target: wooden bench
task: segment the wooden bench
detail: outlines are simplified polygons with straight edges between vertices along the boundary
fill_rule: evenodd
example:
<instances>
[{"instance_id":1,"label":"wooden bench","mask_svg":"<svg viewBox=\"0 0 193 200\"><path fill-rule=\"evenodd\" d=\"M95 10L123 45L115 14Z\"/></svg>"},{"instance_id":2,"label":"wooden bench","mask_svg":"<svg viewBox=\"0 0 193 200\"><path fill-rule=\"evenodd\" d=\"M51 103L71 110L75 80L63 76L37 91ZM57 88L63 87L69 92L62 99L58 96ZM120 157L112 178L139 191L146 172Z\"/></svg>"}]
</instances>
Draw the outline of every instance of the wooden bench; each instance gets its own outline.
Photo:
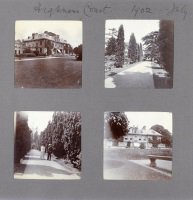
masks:
<instances>
[{"instance_id":1,"label":"wooden bench","mask_svg":"<svg viewBox=\"0 0 193 200\"><path fill-rule=\"evenodd\" d=\"M156 167L156 159L163 160L172 161L172 156L166 156L152 155L148 155L148 157L150 160L150 167Z\"/></svg>"}]
</instances>

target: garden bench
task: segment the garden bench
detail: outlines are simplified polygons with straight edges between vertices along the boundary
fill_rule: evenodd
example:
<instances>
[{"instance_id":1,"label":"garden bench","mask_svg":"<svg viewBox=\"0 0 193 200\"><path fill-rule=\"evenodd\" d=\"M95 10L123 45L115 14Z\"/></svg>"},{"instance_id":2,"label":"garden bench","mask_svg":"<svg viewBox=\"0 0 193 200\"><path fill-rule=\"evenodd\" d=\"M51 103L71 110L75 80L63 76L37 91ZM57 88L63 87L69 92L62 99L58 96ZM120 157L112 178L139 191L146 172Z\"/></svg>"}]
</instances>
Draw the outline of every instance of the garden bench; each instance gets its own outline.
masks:
<instances>
[{"instance_id":1,"label":"garden bench","mask_svg":"<svg viewBox=\"0 0 193 200\"><path fill-rule=\"evenodd\" d=\"M150 160L150 167L156 167L156 159L163 160L172 161L172 156L166 156L152 155L148 155L148 157Z\"/></svg>"}]
</instances>

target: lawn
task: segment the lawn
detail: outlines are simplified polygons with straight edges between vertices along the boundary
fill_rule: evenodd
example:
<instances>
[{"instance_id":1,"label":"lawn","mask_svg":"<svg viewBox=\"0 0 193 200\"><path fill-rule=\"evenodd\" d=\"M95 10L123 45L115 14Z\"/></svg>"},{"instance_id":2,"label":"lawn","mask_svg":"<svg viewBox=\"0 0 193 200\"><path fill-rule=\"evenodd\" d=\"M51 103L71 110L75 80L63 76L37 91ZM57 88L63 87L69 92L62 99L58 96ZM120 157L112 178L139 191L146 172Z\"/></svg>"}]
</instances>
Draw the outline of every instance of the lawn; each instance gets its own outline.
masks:
<instances>
[{"instance_id":1,"label":"lawn","mask_svg":"<svg viewBox=\"0 0 193 200\"><path fill-rule=\"evenodd\" d=\"M34 59L27 60L15 61L15 87L30 88L81 88L82 82L82 61L76 61L74 57L59 57L57 58Z\"/></svg>"}]
</instances>

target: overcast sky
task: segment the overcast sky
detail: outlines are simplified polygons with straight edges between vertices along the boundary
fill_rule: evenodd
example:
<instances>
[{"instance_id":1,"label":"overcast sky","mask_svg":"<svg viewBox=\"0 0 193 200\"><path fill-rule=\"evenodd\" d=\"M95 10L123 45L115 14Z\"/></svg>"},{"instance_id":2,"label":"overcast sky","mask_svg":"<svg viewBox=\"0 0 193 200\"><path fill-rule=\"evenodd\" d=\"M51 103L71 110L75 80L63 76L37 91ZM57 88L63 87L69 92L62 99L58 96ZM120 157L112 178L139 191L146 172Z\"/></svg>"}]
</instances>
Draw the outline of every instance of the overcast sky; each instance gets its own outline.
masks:
<instances>
[{"instance_id":1,"label":"overcast sky","mask_svg":"<svg viewBox=\"0 0 193 200\"><path fill-rule=\"evenodd\" d=\"M143 37L149 33L153 31L158 31L159 29L159 20L107 20L106 23L106 28L105 33L109 33L109 28L115 28L117 31L122 23L124 30L125 42L128 43L129 43L129 41L131 33L134 33L137 43L140 43L142 38Z\"/></svg>"},{"instance_id":2,"label":"overcast sky","mask_svg":"<svg viewBox=\"0 0 193 200\"><path fill-rule=\"evenodd\" d=\"M45 31L52 32L60 36L60 38L64 39L65 40L74 47L79 46L77 45L82 44L82 22L80 21L34 21L29 20L25 21L16 21L15 28L15 39L26 39L27 37L32 35L32 33L42 33Z\"/></svg>"},{"instance_id":3,"label":"overcast sky","mask_svg":"<svg viewBox=\"0 0 193 200\"><path fill-rule=\"evenodd\" d=\"M28 125L32 131L35 131L37 127L38 134L39 134L47 127L48 123L48 122L52 120L52 117L54 112L40 111L25 111L25 112L28 116Z\"/></svg>"},{"instance_id":4,"label":"overcast sky","mask_svg":"<svg viewBox=\"0 0 193 200\"><path fill-rule=\"evenodd\" d=\"M173 133L172 124L172 113L166 112L125 112L125 113L127 116L129 121L130 121L129 125L132 126L134 125L140 127L138 128L143 128L141 127L146 126L147 129L151 128L151 126L158 124L163 126L163 127L167 129L172 133Z\"/></svg>"}]
</instances>

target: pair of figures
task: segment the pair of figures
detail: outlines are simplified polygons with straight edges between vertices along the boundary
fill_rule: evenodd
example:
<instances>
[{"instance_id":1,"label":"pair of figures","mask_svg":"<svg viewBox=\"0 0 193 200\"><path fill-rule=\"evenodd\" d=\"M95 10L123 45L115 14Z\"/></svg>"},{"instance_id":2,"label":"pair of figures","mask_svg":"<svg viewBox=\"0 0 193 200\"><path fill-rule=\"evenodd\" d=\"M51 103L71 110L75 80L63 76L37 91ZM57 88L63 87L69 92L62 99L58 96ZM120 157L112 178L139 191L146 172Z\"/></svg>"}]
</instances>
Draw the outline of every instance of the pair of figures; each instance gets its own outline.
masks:
<instances>
[{"instance_id":1,"label":"pair of figures","mask_svg":"<svg viewBox=\"0 0 193 200\"><path fill-rule=\"evenodd\" d=\"M52 150L52 145L50 144L48 145L47 154L47 160L51 160ZM46 150L44 145L41 145L41 150L40 159L44 159L45 154L45 150Z\"/></svg>"}]
</instances>

